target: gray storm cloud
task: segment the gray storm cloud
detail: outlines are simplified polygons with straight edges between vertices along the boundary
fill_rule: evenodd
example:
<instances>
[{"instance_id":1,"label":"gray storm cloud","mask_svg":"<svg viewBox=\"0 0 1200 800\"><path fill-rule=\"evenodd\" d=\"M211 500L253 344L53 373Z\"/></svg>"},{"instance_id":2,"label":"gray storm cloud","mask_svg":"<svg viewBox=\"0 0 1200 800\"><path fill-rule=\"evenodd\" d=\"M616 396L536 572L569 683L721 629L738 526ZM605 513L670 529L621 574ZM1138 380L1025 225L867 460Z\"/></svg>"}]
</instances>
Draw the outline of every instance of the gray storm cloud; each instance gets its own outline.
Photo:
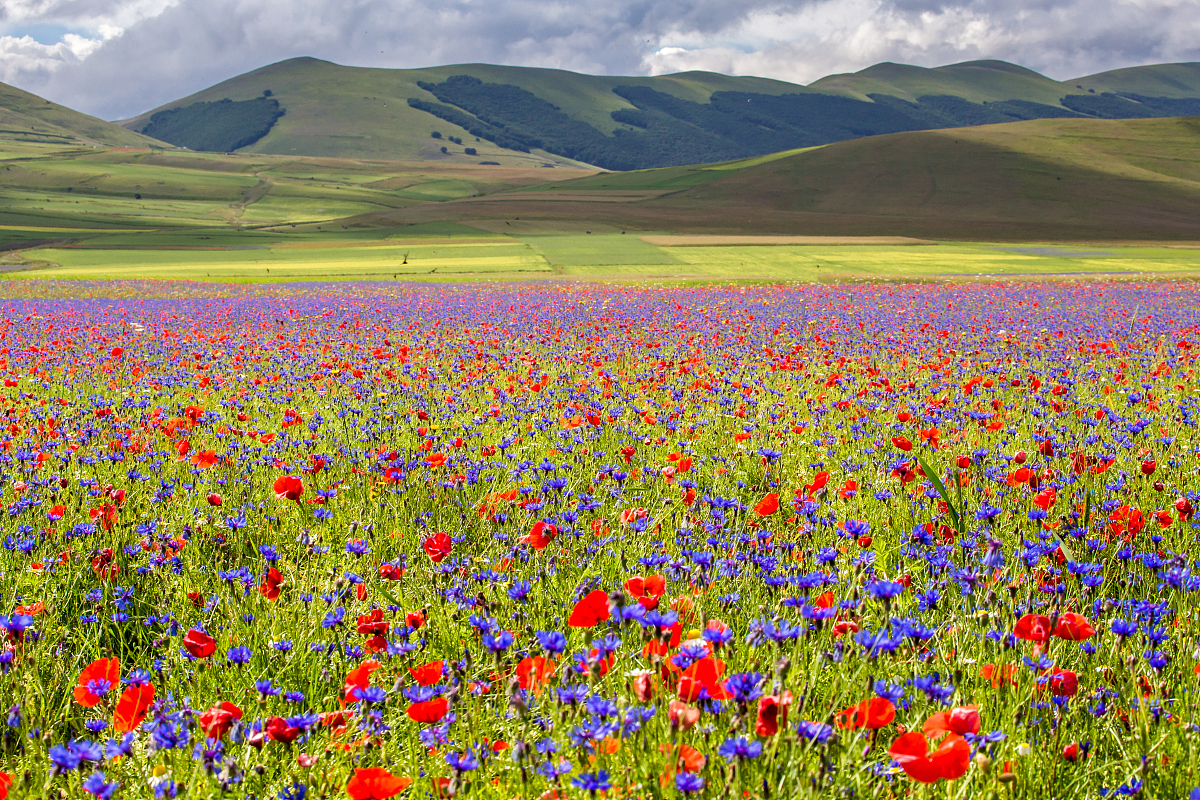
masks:
<instances>
[{"instance_id":1,"label":"gray storm cloud","mask_svg":"<svg viewBox=\"0 0 1200 800\"><path fill-rule=\"evenodd\" d=\"M128 117L235 75L289 57L307 55L355 66L418 67L449 63L482 62L554 67L603 74L656 74L692 69L760 75L805 83L830 73L856 70L880 61L899 61L929 66L976 58L1002 58L1063 78L1143 63L1200 60L1200 0L1075 0L1031 2L980 0L954 5L918 0L811 0L795 3L726 0L613 2L502 0L140 0L8 0L0 6L0 79L64 104L109 119Z\"/></svg>"}]
</instances>

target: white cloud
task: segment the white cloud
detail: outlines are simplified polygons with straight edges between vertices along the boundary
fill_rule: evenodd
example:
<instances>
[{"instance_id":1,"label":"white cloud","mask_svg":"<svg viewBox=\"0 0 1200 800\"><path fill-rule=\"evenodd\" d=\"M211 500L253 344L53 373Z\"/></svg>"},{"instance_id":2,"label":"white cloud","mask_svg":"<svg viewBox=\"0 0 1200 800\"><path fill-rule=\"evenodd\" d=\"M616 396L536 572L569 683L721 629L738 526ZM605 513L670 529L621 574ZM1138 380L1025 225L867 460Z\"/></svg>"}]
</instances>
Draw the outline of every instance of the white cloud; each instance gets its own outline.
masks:
<instances>
[{"instance_id":1,"label":"white cloud","mask_svg":"<svg viewBox=\"0 0 1200 800\"><path fill-rule=\"evenodd\" d=\"M664 32L642 62L643 69L653 75L698 68L741 75L763 75L807 84L828 74L858 70L880 61L894 61L929 66L982 58L998 58L1013 61L1061 79L1134 64L1200 60L1200 3L1195 0L1071 0L1041 7L993 1L953 5L887 0L819 0L801 8L751 10L733 26L717 31L677 29Z\"/></svg>"},{"instance_id":2,"label":"white cloud","mask_svg":"<svg viewBox=\"0 0 1200 800\"><path fill-rule=\"evenodd\" d=\"M0 11L0 79L5 82L40 85L48 81L50 75L65 67L78 66L107 42L121 36L127 28L142 20L156 16L179 0L125 0L114 3L101 0L6 0ZM45 42L28 33L11 36L12 31L35 26L43 30L60 30L57 41Z\"/></svg>"}]
</instances>

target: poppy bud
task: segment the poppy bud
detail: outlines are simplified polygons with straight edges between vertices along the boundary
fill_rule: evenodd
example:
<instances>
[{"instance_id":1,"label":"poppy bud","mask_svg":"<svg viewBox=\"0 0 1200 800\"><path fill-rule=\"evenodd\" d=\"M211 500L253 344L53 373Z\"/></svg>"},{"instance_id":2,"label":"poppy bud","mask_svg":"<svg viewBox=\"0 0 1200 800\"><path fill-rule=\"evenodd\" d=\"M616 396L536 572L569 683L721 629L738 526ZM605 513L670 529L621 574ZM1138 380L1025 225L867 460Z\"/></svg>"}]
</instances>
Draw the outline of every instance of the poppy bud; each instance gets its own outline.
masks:
<instances>
[{"instance_id":1,"label":"poppy bud","mask_svg":"<svg viewBox=\"0 0 1200 800\"><path fill-rule=\"evenodd\" d=\"M1165 485L1160 479L1154 482L1153 486L1156 491L1161 493L1165 489Z\"/></svg>"}]
</instances>

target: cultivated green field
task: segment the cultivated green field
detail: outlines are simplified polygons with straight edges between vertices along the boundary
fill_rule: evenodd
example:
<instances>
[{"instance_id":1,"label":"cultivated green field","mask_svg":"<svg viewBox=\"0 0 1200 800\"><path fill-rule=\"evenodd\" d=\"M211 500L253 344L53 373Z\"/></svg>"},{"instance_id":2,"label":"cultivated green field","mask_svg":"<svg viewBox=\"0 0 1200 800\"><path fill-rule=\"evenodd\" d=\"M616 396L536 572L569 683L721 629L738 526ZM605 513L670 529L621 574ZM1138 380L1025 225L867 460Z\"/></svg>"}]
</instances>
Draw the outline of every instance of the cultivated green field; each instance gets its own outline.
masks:
<instances>
[{"instance_id":1,"label":"cultivated green field","mask_svg":"<svg viewBox=\"0 0 1200 800\"><path fill-rule=\"evenodd\" d=\"M1198 127L1187 119L1101 123L1066 120L884 137L727 163L622 173L254 155L219 155L0 142L0 267L7 276L27 278L184 278L215 281L533 279L814 281L1035 276L1200 276L1200 250L1189 245L1186 209L1200 201L1200 160L1193 147ZM714 244L699 240L656 241L653 235L698 233L833 234L840 237L817 244ZM1065 236L1021 236L1020 222L1042 203L1066 221L1084 214L1096 236L1079 236L1080 227L1047 226ZM1096 221L1106 212L1159 223L1160 240L1130 241ZM932 241L914 245L867 243L855 235L910 233ZM921 231L921 220L936 212L954 233ZM993 176L989 191L977 192L981 171ZM1173 213L1186 219L1175 228L1161 226Z\"/></svg>"},{"instance_id":2,"label":"cultivated green field","mask_svg":"<svg viewBox=\"0 0 1200 800\"><path fill-rule=\"evenodd\" d=\"M145 249L81 247L39 249L28 253L38 258L27 266L9 265L9 277L94 279L173 278L236 282L363 279L378 280L547 279L808 281L950 279L1009 277L1200 277L1200 247L966 243L943 242L927 245L708 246L658 247L630 234L492 235L477 230L477 236L453 235L438 240L427 236L399 235L380 241L345 236L339 241L311 236L287 238L263 232L219 239L252 244L202 244L210 249ZM112 242L121 235L98 237Z\"/></svg>"}]
</instances>

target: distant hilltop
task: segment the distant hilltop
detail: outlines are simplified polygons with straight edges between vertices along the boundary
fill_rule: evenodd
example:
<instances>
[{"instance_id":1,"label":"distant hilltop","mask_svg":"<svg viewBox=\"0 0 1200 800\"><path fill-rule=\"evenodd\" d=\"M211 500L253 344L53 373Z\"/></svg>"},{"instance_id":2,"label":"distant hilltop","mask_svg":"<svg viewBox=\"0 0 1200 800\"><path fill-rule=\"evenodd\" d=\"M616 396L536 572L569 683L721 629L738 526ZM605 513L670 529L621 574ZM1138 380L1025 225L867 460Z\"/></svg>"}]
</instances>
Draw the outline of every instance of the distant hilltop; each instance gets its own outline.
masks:
<instances>
[{"instance_id":1,"label":"distant hilltop","mask_svg":"<svg viewBox=\"0 0 1200 800\"><path fill-rule=\"evenodd\" d=\"M194 150L316 156L513 164L587 164L610 170L628 170L728 160L882 134L1051 118L1128 119L1200 115L1200 62L1133 67L1060 82L1018 65L989 59L933 68L884 63L850 74L832 75L805 86L775 80L697 72L651 77L592 76L559 70L474 64L408 70L347 67L312 58L294 58L249 72L121 123L128 131Z\"/></svg>"}]
</instances>

